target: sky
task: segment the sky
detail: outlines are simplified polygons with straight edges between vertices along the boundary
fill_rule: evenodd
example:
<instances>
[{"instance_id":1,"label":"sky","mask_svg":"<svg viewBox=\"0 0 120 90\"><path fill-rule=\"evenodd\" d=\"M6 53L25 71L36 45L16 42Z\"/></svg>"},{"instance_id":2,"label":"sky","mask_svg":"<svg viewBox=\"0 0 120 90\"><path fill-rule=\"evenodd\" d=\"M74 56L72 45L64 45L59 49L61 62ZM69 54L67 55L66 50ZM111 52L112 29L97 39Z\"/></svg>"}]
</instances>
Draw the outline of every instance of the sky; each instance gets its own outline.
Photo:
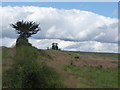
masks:
<instances>
[{"instance_id":1,"label":"sky","mask_svg":"<svg viewBox=\"0 0 120 90\"><path fill-rule=\"evenodd\" d=\"M115 18L119 17L118 16L118 12L117 14L118 10L118 2L3 2L2 4L3 8L5 6L32 6L47 7L51 7L61 9L77 9L81 10L88 11L99 14L105 16Z\"/></svg>"},{"instance_id":2,"label":"sky","mask_svg":"<svg viewBox=\"0 0 120 90\"><path fill-rule=\"evenodd\" d=\"M0 14L0 17L2 17L2 23L0 33L2 33L2 38L0 38L1 41L2 39L2 43L0 43L1 46L5 46L10 47L14 45L15 45L16 38L20 35L15 34L17 33L10 27L10 23L14 23L19 20L34 21L38 23L40 23L41 31L29 38L29 42L34 46L40 49L46 49L47 47L51 47L52 42L57 42L59 46L62 50L76 51L103 52L108 52L117 53L118 51L118 23L117 19L118 15L117 11L118 7L117 2L78 2L70 2L43 2L13 2L6 3L4 2L0 8L0 11L2 11L2 14Z\"/></svg>"}]
</instances>

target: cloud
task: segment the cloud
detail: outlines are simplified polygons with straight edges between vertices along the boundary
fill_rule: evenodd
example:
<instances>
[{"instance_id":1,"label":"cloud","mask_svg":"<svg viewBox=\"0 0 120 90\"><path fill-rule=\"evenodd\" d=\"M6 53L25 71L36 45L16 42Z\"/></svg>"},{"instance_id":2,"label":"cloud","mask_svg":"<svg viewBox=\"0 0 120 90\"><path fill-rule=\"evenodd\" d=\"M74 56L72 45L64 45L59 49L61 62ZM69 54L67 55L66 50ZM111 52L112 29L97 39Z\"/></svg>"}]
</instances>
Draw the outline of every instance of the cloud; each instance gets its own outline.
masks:
<instances>
[{"instance_id":1,"label":"cloud","mask_svg":"<svg viewBox=\"0 0 120 90\"><path fill-rule=\"evenodd\" d=\"M3 41L1 42L0 43L0 46L4 46L9 47L15 46L16 42L16 39L10 38L5 38L7 37L3 38L0 38L0 41Z\"/></svg>"},{"instance_id":2,"label":"cloud","mask_svg":"<svg viewBox=\"0 0 120 90\"><path fill-rule=\"evenodd\" d=\"M23 20L34 21L38 23L42 23L40 25L42 30L35 35L32 36L29 40L30 43L32 43L32 45L40 49L46 49L47 47L51 47L51 44L54 42L58 43L60 48L63 50L76 51L83 51L102 52L118 52L118 43L117 45L118 37L118 23L117 19L115 19L107 17L102 16L91 12L78 10L74 9L68 10L52 8L53 7L43 7L27 6L17 7L19 6L13 7L7 6L9 7L0 7L0 12L2 12L0 15L0 21L2 21L2 25L0 25L0 29L1 27L0 33L2 33L2 38L0 38L1 41L2 39L2 44L0 41L0 46L5 46L10 47L16 44L15 43L15 42L18 35L16 33L10 26L11 23L14 23L18 21L19 20Z\"/></svg>"},{"instance_id":3,"label":"cloud","mask_svg":"<svg viewBox=\"0 0 120 90\"><path fill-rule=\"evenodd\" d=\"M54 43L58 43L58 45L61 50L72 51L79 51L94 52L108 52L117 53L118 51L118 45L115 43L103 43L95 41L81 41L77 42L71 41L66 41L58 39L29 39L29 41L31 44L39 49L47 49L48 47L51 48L52 46L53 41ZM16 39L4 38L3 37L2 45L5 46L10 47L15 45ZM0 44L1 46L1 42Z\"/></svg>"},{"instance_id":4,"label":"cloud","mask_svg":"<svg viewBox=\"0 0 120 90\"><path fill-rule=\"evenodd\" d=\"M34 39L30 39L29 42L32 43L33 46L35 46L40 49L47 49L48 46L50 49L53 42L58 43L58 45L61 50L74 51L79 51L94 52L110 52L114 53L112 52L117 53L118 51L118 45L115 43L103 43L95 41L81 41L77 42L73 41L67 41L56 39L37 39L39 40Z\"/></svg>"},{"instance_id":5,"label":"cloud","mask_svg":"<svg viewBox=\"0 0 120 90\"><path fill-rule=\"evenodd\" d=\"M25 20L34 21L40 23L41 23L41 28L42 30L37 34L30 38L37 39L58 39L70 41L93 41L109 43L117 43L118 34L118 30L117 23L118 23L117 19L113 19L108 17L106 17L90 12L73 9L70 10L58 9L50 7L43 7L27 6L17 7L19 6L13 7L7 6L9 7L0 7L0 13L2 10L2 14L0 14L0 15L2 18L2 30L0 30L0 33L2 33L2 37L5 38L15 38L17 37L16 33L10 26L11 23L14 23L19 20Z\"/></svg>"}]
</instances>

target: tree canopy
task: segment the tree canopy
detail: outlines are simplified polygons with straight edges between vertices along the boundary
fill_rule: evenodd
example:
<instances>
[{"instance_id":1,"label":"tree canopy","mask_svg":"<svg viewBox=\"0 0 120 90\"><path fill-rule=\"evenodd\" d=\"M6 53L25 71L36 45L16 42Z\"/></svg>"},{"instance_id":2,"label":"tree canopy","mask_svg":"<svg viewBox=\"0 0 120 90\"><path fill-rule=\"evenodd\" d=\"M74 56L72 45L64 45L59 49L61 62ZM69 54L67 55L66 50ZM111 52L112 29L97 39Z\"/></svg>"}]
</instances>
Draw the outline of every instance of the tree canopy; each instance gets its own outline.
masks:
<instances>
[{"instance_id":1,"label":"tree canopy","mask_svg":"<svg viewBox=\"0 0 120 90\"><path fill-rule=\"evenodd\" d=\"M19 35L20 33L20 37L22 37L26 38L31 37L31 35L35 34L39 31L41 30L39 26L40 24L35 23L37 22L29 21L25 21L21 20L23 21L19 21L14 24L10 24L12 25L10 26L16 30Z\"/></svg>"}]
</instances>

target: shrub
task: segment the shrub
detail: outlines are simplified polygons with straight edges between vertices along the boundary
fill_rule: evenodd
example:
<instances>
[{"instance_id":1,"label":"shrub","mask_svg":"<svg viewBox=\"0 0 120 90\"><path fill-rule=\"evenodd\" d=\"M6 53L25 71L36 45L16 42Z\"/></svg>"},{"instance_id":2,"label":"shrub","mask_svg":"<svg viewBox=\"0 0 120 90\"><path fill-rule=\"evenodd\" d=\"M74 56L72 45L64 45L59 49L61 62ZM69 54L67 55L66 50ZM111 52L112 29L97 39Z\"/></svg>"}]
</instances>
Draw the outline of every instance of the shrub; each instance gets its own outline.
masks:
<instances>
[{"instance_id":1,"label":"shrub","mask_svg":"<svg viewBox=\"0 0 120 90\"><path fill-rule=\"evenodd\" d=\"M96 68L101 69L104 67L101 65L100 65Z\"/></svg>"},{"instance_id":2,"label":"shrub","mask_svg":"<svg viewBox=\"0 0 120 90\"><path fill-rule=\"evenodd\" d=\"M79 56L76 56L73 58L78 59L79 59Z\"/></svg>"},{"instance_id":3,"label":"shrub","mask_svg":"<svg viewBox=\"0 0 120 90\"><path fill-rule=\"evenodd\" d=\"M16 46L23 46L27 45L31 46L31 44L27 41L29 40L23 37L19 37L16 42Z\"/></svg>"},{"instance_id":4,"label":"shrub","mask_svg":"<svg viewBox=\"0 0 120 90\"><path fill-rule=\"evenodd\" d=\"M71 60L70 65L73 65L73 60Z\"/></svg>"}]
</instances>

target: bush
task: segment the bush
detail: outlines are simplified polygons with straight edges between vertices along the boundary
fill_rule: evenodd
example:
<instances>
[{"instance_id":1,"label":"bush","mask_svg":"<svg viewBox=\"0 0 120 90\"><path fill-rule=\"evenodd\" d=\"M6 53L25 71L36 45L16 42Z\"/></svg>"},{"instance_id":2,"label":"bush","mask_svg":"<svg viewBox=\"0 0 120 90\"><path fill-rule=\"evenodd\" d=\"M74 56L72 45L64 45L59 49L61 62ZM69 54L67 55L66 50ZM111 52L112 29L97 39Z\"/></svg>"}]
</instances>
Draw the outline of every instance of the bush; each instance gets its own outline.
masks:
<instances>
[{"instance_id":1,"label":"bush","mask_svg":"<svg viewBox=\"0 0 120 90\"><path fill-rule=\"evenodd\" d=\"M102 69L103 67L104 66L100 65L96 68L98 69Z\"/></svg>"},{"instance_id":2,"label":"bush","mask_svg":"<svg viewBox=\"0 0 120 90\"><path fill-rule=\"evenodd\" d=\"M76 56L73 58L78 59L79 59L79 56Z\"/></svg>"},{"instance_id":3,"label":"bush","mask_svg":"<svg viewBox=\"0 0 120 90\"><path fill-rule=\"evenodd\" d=\"M70 65L73 65L73 60L71 60Z\"/></svg>"}]
</instances>

